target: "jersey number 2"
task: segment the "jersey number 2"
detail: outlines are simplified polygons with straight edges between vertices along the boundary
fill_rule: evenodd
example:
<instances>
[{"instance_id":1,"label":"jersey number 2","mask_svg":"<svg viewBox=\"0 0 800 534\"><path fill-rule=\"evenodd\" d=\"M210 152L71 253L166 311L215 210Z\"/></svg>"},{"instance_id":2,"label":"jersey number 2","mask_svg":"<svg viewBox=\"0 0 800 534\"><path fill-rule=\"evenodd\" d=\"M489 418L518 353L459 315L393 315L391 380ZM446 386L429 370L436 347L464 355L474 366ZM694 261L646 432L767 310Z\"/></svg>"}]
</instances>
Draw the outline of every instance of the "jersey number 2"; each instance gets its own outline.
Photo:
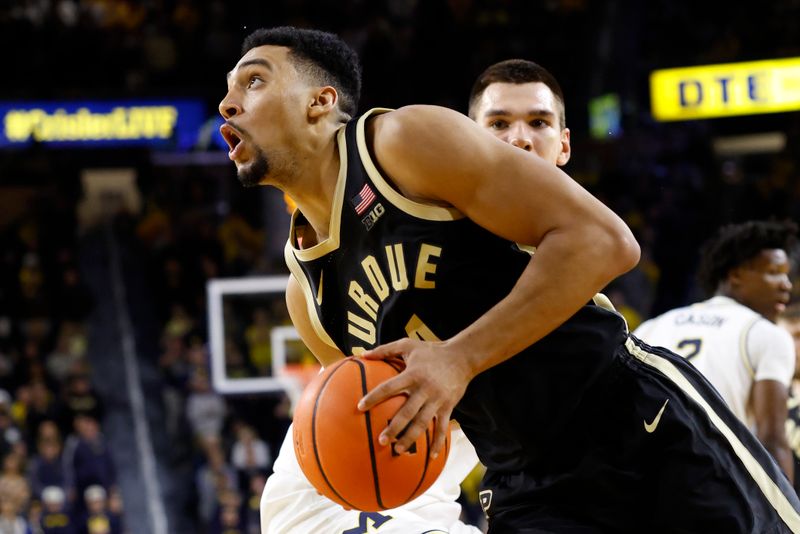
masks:
<instances>
[{"instance_id":1,"label":"jersey number 2","mask_svg":"<svg viewBox=\"0 0 800 534\"><path fill-rule=\"evenodd\" d=\"M698 338L694 338L692 339L685 339L681 341L677 344L677 350L685 359L690 360L696 356L697 356L701 349L702 345L702 340Z\"/></svg>"}]
</instances>

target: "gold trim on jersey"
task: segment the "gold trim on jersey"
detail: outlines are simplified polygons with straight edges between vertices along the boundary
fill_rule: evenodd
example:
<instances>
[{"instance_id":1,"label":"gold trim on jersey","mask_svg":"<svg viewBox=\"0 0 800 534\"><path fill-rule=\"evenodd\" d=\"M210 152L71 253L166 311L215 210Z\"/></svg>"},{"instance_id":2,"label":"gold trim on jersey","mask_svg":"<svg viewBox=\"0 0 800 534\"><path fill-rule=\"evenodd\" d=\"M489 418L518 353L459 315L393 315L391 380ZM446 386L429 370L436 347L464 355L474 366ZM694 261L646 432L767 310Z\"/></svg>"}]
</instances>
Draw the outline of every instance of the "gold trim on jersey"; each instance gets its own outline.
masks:
<instances>
[{"instance_id":1,"label":"gold trim on jersey","mask_svg":"<svg viewBox=\"0 0 800 534\"><path fill-rule=\"evenodd\" d=\"M284 255L286 263L289 268L292 275L298 282L300 286L306 302L307 310L312 327L320 339L325 343L334 349L341 350L328 334L324 328L319 317L316 306L314 305L315 299L311 286L303 270L295 256L296 252L288 241L284 250Z\"/></svg>"},{"instance_id":2,"label":"gold trim on jersey","mask_svg":"<svg viewBox=\"0 0 800 534\"><path fill-rule=\"evenodd\" d=\"M755 379L755 372L753 368L752 363L750 360L749 353L747 346L747 339L750 331L755 324L761 318L757 316L747 324L746 328L742 329L739 340L740 354L745 367L752 380Z\"/></svg>"},{"instance_id":3,"label":"gold trim on jersey","mask_svg":"<svg viewBox=\"0 0 800 534\"><path fill-rule=\"evenodd\" d=\"M331 209L328 238L306 249L301 249L296 246L296 220L299 214L299 210L294 211L291 218L288 245L300 261L310 261L318 258L337 249L340 243L340 235L341 217L346 181L348 164L345 131L345 126L341 126L337 134L337 140L340 162L340 166Z\"/></svg>"},{"instance_id":4,"label":"gold trim on jersey","mask_svg":"<svg viewBox=\"0 0 800 534\"><path fill-rule=\"evenodd\" d=\"M775 509L780 517L790 528L794 532L800 532L800 516L775 482L733 431L721 418L674 364L665 358L656 354L647 352L635 344L632 338L627 338L625 345L628 352L643 363L656 369L669 379L704 410L713 426L727 439L735 453L767 500Z\"/></svg>"},{"instance_id":5,"label":"gold trim on jersey","mask_svg":"<svg viewBox=\"0 0 800 534\"><path fill-rule=\"evenodd\" d=\"M380 193L395 206L408 214L421 219L435 221L449 221L461 219L465 217L460 211L452 207L445 207L419 203L406 198L387 182L375 165L370 156L366 141L365 130L366 119L371 116L392 110L384 108L373 108L359 118L356 131L357 135L357 144L360 157L369 177Z\"/></svg>"}]
</instances>

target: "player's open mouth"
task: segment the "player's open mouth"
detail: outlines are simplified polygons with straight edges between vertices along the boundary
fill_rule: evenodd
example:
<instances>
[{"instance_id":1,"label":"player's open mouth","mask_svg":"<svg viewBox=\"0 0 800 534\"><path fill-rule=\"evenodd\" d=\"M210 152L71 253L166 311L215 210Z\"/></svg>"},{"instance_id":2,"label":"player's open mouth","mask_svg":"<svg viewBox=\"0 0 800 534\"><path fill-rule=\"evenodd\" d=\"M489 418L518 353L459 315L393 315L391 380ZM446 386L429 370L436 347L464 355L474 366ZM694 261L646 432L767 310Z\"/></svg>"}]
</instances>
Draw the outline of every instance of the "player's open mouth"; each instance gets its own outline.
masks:
<instances>
[{"instance_id":1,"label":"player's open mouth","mask_svg":"<svg viewBox=\"0 0 800 534\"><path fill-rule=\"evenodd\" d=\"M234 160L241 150L243 145L242 141L242 137L240 133L236 131L233 127L226 123L220 127L220 132L229 147L229 159Z\"/></svg>"}]
</instances>

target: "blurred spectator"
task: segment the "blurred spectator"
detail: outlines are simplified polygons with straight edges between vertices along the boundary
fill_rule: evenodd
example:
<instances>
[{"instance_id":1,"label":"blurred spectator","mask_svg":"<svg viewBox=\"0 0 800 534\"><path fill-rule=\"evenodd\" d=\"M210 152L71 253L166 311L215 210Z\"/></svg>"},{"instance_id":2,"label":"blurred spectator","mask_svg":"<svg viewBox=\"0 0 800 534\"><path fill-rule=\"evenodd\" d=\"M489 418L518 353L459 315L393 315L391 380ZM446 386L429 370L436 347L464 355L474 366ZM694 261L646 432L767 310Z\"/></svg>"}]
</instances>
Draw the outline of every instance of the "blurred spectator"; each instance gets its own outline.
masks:
<instances>
[{"instance_id":1,"label":"blurred spectator","mask_svg":"<svg viewBox=\"0 0 800 534\"><path fill-rule=\"evenodd\" d=\"M186 415L194 436L198 438L219 438L223 427L225 416L227 412L225 401L221 396L212 390L207 371L202 368L195 368L189 382L190 392L187 399L186 408Z\"/></svg>"},{"instance_id":2,"label":"blurred spectator","mask_svg":"<svg viewBox=\"0 0 800 534\"><path fill-rule=\"evenodd\" d=\"M16 390L13 401L11 405L10 412L14 424L25 434L29 431L27 424L29 409L32 399L30 386L26 384L21 384Z\"/></svg>"},{"instance_id":3,"label":"blurred spectator","mask_svg":"<svg viewBox=\"0 0 800 534\"><path fill-rule=\"evenodd\" d=\"M12 450L3 457L2 462L2 467L0 471L0 484L12 482L20 482L28 485L25 475L25 456L24 451Z\"/></svg>"},{"instance_id":4,"label":"blurred spectator","mask_svg":"<svg viewBox=\"0 0 800 534\"><path fill-rule=\"evenodd\" d=\"M39 428L35 454L32 455L29 468L29 476L33 495L38 498L42 496L46 487L66 489L66 482L62 457L62 445L61 438L57 425L51 421L43 421Z\"/></svg>"},{"instance_id":5,"label":"blurred spectator","mask_svg":"<svg viewBox=\"0 0 800 534\"><path fill-rule=\"evenodd\" d=\"M200 444L205 454L205 461L197 471L196 480L196 486L198 494L198 513L203 524L207 526L211 525L219 508L219 494L227 490L236 490L238 481L235 470L226 462L224 450L218 437L207 436L201 439Z\"/></svg>"},{"instance_id":6,"label":"blurred spectator","mask_svg":"<svg viewBox=\"0 0 800 534\"><path fill-rule=\"evenodd\" d=\"M76 526L68 510L65 493L61 487L53 486L48 486L43 489L41 493L41 500L43 508L40 522L42 534L77 534L76 530Z\"/></svg>"},{"instance_id":7,"label":"blurred spectator","mask_svg":"<svg viewBox=\"0 0 800 534\"><path fill-rule=\"evenodd\" d=\"M18 280L20 292L20 316L26 318L46 316L49 314L49 302L45 293L44 274L41 268L39 255L34 252L28 252L23 258L18 274Z\"/></svg>"},{"instance_id":8,"label":"blurred spectator","mask_svg":"<svg viewBox=\"0 0 800 534\"><path fill-rule=\"evenodd\" d=\"M0 479L0 532L12 534L31 534L27 520L23 517L24 511L29 499L29 490L24 478L13 476L7 478L4 474Z\"/></svg>"},{"instance_id":9,"label":"blurred spectator","mask_svg":"<svg viewBox=\"0 0 800 534\"><path fill-rule=\"evenodd\" d=\"M187 384L190 376L191 368L186 358L186 348L184 338L180 336L162 335L162 352L158 363L163 379L163 385L161 391L164 408L164 426L171 443L182 444L186 441L180 437L185 436L186 416L185 400ZM177 445L172 451L177 453L181 446Z\"/></svg>"},{"instance_id":10,"label":"blurred spectator","mask_svg":"<svg viewBox=\"0 0 800 534\"><path fill-rule=\"evenodd\" d=\"M225 355L226 375L230 378L246 378L255 376L256 372L250 364L249 359L246 359L243 352L240 348L234 337L230 335L226 335L225 340Z\"/></svg>"},{"instance_id":11,"label":"blurred spectator","mask_svg":"<svg viewBox=\"0 0 800 534\"><path fill-rule=\"evenodd\" d=\"M256 370L259 376L270 376L272 362L271 333L272 323L266 309L262 307L258 307L253 311L252 322L246 329L244 334L249 348L249 354L250 362Z\"/></svg>"},{"instance_id":12,"label":"blurred spectator","mask_svg":"<svg viewBox=\"0 0 800 534\"><path fill-rule=\"evenodd\" d=\"M116 482L116 473L113 461L107 447L106 441L100 430L99 422L93 415L87 412L78 412L74 418L74 433L69 436L65 442L63 455L64 461L66 485L75 500L76 508L81 511L83 503L82 495L89 486L99 485L108 490L115 488Z\"/></svg>"},{"instance_id":13,"label":"blurred spectator","mask_svg":"<svg viewBox=\"0 0 800 534\"><path fill-rule=\"evenodd\" d=\"M258 436L252 427L242 422L235 426L236 439L232 447L231 456L231 463L237 471L242 489L247 489L250 477L256 473L265 471L271 467L272 457L268 444Z\"/></svg>"},{"instance_id":14,"label":"blurred spectator","mask_svg":"<svg viewBox=\"0 0 800 534\"><path fill-rule=\"evenodd\" d=\"M90 378L88 372L79 371L72 374L67 378L64 393L64 403L66 410L65 416L66 418L65 424L70 424L79 415L86 414L98 422L102 417L104 412L102 400L91 385Z\"/></svg>"},{"instance_id":15,"label":"blurred spectator","mask_svg":"<svg viewBox=\"0 0 800 534\"><path fill-rule=\"evenodd\" d=\"M219 227L219 239L222 245L225 263L231 272L239 275L247 273L256 264L263 253L264 241L263 233L255 229L238 213L231 212Z\"/></svg>"},{"instance_id":16,"label":"blurred spectator","mask_svg":"<svg viewBox=\"0 0 800 534\"><path fill-rule=\"evenodd\" d=\"M210 531L214 534L243 534L247 531L242 530L242 523L238 507L231 506L224 506L220 508L219 517L219 528Z\"/></svg>"},{"instance_id":17,"label":"blurred spectator","mask_svg":"<svg viewBox=\"0 0 800 534\"><path fill-rule=\"evenodd\" d=\"M13 422L10 411L11 409L12 399L6 390L0 390L0 456L4 457L10 451L14 448L14 446L22 440L22 434L17 426Z\"/></svg>"},{"instance_id":18,"label":"blurred spectator","mask_svg":"<svg viewBox=\"0 0 800 534\"><path fill-rule=\"evenodd\" d=\"M245 532L248 534L260 534L260 502L261 498L267 478L265 474L260 472L256 472L250 475L247 496L247 500L244 515Z\"/></svg>"},{"instance_id":19,"label":"blurred spectator","mask_svg":"<svg viewBox=\"0 0 800 534\"><path fill-rule=\"evenodd\" d=\"M29 444L33 450L36 438L39 432L40 427L43 423L48 422L52 425L56 422L60 424L63 418L63 411L55 396L47 387L43 381L35 381L30 384L30 392L31 402L27 412L27 417L26 426L28 433Z\"/></svg>"},{"instance_id":20,"label":"blurred spectator","mask_svg":"<svg viewBox=\"0 0 800 534\"><path fill-rule=\"evenodd\" d=\"M29 530L32 534L44 534L41 527L43 512L43 507L41 502L35 499L31 499L27 508L27 519Z\"/></svg>"},{"instance_id":21,"label":"blurred spectator","mask_svg":"<svg viewBox=\"0 0 800 534\"><path fill-rule=\"evenodd\" d=\"M164 337L181 337L185 336L191 331L194 326L194 321L188 313L183 305L178 303L173 303L171 309L171 313L164 328Z\"/></svg>"},{"instance_id":22,"label":"blurred spectator","mask_svg":"<svg viewBox=\"0 0 800 534\"><path fill-rule=\"evenodd\" d=\"M218 504L214 520L209 531L214 534L239 534L243 533L241 512L242 504L242 498L240 493L236 490L228 488L221 488L218 492Z\"/></svg>"},{"instance_id":23,"label":"blurred spectator","mask_svg":"<svg viewBox=\"0 0 800 534\"><path fill-rule=\"evenodd\" d=\"M78 522L78 534L122 534L122 517L110 510L108 504L108 492L102 485L91 485L84 490L83 495L85 507L85 512Z\"/></svg>"},{"instance_id":24,"label":"blurred spectator","mask_svg":"<svg viewBox=\"0 0 800 534\"><path fill-rule=\"evenodd\" d=\"M168 213L153 200L149 200L146 204L144 212L137 226L136 231L137 235L141 242L155 250L160 249L167 245L172 238L172 226Z\"/></svg>"},{"instance_id":25,"label":"blurred spectator","mask_svg":"<svg viewBox=\"0 0 800 534\"><path fill-rule=\"evenodd\" d=\"M28 336L22 345L21 359L16 363L13 380L17 386L35 380L46 380L47 376L44 367L41 352L41 342L33 338L39 336L37 334L33 337ZM39 321L27 321L28 325L36 324Z\"/></svg>"},{"instance_id":26,"label":"blurred spectator","mask_svg":"<svg viewBox=\"0 0 800 534\"><path fill-rule=\"evenodd\" d=\"M31 534L31 530L25 518L21 516L22 506L15 501L0 495L0 532L11 534Z\"/></svg>"},{"instance_id":27,"label":"blurred spectator","mask_svg":"<svg viewBox=\"0 0 800 534\"><path fill-rule=\"evenodd\" d=\"M118 518L120 523L124 522L123 521L124 509L124 505L121 493L118 489L113 489L109 492L107 505L109 514Z\"/></svg>"},{"instance_id":28,"label":"blurred spectator","mask_svg":"<svg viewBox=\"0 0 800 534\"><path fill-rule=\"evenodd\" d=\"M49 375L59 383L64 383L77 364L85 357L86 347L86 338L79 323L69 322L65 322L61 324L54 349L47 357L46 362L46 368Z\"/></svg>"}]
</instances>

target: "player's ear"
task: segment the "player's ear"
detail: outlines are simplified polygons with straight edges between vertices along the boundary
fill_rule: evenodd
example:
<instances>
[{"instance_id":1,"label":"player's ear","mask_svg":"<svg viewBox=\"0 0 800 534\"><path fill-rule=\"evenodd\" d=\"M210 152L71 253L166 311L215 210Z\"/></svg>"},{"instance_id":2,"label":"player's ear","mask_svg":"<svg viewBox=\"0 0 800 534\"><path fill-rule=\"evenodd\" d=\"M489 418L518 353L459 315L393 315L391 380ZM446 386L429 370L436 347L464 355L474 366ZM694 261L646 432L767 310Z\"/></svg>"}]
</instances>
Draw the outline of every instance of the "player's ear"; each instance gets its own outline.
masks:
<instances>
[{"instance_id":1,"label":"player's ear","mask_svg":"<svg viewBox=\"0 0 800 534\"><path fill-rule=\"evenodd\" d=\"M313 96L308 108L308 117L313 122L333 111L338 102L338 93L334 87L330 86L325 86L317 89Z\"/></svg>"},{"instance_id":2,"label":"player's ear","mask_svg":"<svg viewBox=\"0 0 800 534\"><path fill-rule=\"evenodd\" d=\"M743 270L741 266L738 266L731 269L728 274L726 280L729 285L733 288L739 287L742 283Z\"/></svg>"},{"instance_id":3,"label":"player's ear","mask_svg":"<svg viewBox=\"0 0 800 534\"><path fill-rule=\"evenodd\" d=\"M569 128L564 128L561 132L561 150L557 158L556 162L558 166L566 165L570 158L571 154L570 132Z\"/></svg>"}]
</instances>

